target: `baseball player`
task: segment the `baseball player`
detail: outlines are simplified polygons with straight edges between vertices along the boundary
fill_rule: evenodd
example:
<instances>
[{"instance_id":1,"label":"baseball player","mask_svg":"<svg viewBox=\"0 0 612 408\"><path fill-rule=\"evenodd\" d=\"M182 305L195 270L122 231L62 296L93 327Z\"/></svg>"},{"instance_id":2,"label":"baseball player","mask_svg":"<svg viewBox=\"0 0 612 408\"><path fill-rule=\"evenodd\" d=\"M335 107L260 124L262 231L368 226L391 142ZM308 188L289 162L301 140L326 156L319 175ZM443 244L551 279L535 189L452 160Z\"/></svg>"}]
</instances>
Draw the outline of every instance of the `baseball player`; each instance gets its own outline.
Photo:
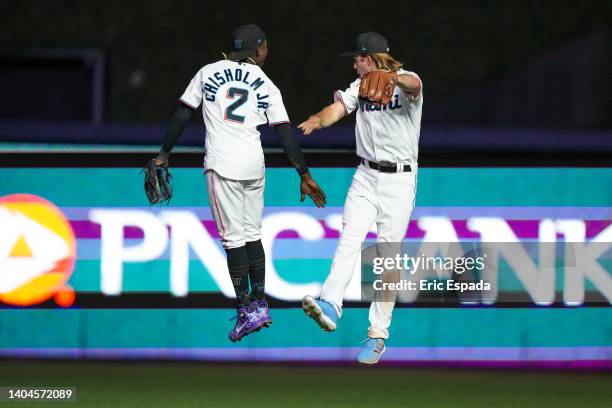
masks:
<instances>
[{"instance_id":1,"label":"baseball player","mask_svg":"<svg viewBox=\"0 0 612 408\"><path fill-rule=\"evenodd\" d=\"M163 145L156 159L156 165L167 166L169 153L190 118L192 111L201 106L206 129L204 165L210 208L227 255L227 264L237 299L237 313L235 326L228 336L234 342L263 327L268 327L272 322L265 297L265 256L261 240L261 232L265 179L263 154L258 126L267 123L274 128L280 139L283 149L300 176L301 200L308 194L318 207L325 206L325 194L310 175L297 140L293 134L279 90L261 69L268 54L268 47L265 35L258 26L252 24L238 27L233 34L232 51L225 55L225 59L206 65L198 71L179 100L180 104L171 120Z\"/></svg>"},{"instance_id":2,"label":"baseball player","mask_svg":"<svg viewBox=\"0 0 612 408\"><path fill-rule=\"evenodd\" d=\"M417 74L401 69L402 65L390 55L388 43L382 35L374 32L367 32L357 36L354 49L342 55L354 57L353 66L359 76L345 91L335 91L334 103L313 115L298 126L306 136L319 129L328 127L356 110L356 149L360 160L345 202L343 217L343 229L328 277L324 283L319 298L308 296L303 297L303 308L306 314L315 320L324 331L334 331L342 314L342 304L344 292L352 277L360 252L362 243L371 227L375 222L378 234L377 243L401 243L404 238L414 204L416 189L418 146L423 99L421 82ZM395 296L389 301L373 301L370 308L368 337L358 358L361 364L376 364L385 350L385 341L388 337ZM379 106L360 101L360 83L368 74L378 70L390 71L396 75L397 84L392 90L389 104Z\"/></svg>"}]
</instances>

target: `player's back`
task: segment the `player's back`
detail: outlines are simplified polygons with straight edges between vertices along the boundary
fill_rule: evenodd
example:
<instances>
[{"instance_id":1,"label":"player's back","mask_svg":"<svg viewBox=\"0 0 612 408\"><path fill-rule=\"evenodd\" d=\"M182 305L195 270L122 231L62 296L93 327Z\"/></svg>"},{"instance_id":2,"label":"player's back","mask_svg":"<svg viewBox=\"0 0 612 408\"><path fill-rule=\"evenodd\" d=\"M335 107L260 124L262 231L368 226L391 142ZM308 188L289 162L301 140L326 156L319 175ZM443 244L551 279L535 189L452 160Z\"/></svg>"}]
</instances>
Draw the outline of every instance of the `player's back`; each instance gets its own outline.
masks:
<instances>
[{"instance_id":1,"label":"player's back","mask_svg":"<svg viewBox=\"0 0 612 408\"><path fill-rule=\"evenodd\" d=\"M222 60L204 66L197 74L181 99L196 108L201 100L206 132L206 149L205 166L216 171L224 177L241 180L260 178L263 174L264 161L259 132L256 127L269 122L287 122L288 120L279 90L257 65L226 60Z\"/></svg>"}]
</instances>

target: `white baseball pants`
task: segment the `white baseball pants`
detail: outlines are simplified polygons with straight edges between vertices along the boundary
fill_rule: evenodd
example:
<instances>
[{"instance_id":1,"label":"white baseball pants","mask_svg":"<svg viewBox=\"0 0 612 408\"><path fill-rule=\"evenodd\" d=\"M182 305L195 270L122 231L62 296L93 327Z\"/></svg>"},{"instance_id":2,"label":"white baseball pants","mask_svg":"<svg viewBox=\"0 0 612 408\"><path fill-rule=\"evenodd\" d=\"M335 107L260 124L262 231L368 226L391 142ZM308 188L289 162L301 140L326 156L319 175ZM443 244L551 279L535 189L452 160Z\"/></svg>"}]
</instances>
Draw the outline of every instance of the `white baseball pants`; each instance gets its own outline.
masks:
<instances>
[{"instance_id":1,"label":"white baseball pants","mask_svg":"<svg viewBox=\"0 0 612 408\"><path fill-rule=\"evenodd\" d=\"M255 241L261 239L261 231L264 200L265 177L253 180L235 180L224 178L213 170L206 170L206 174L209 205L223 246L228 249L243 246L247 242Z\"/></svg>"},{"instance_id":2,"label":"white baseball pants","mask_svg":"<svg viewBox=\"0 0 612 408\"><path fill-rule=\"evenodd\" d=\"M337 305L340 313L345 290L351 279L361 252L363 242L371 226L376 223L378 235L377 243L398 243L403 241L414 205L416 189L417 165L412 166L412 172L394 173L383 173L360 164L356 171L345 203L343 217L343 229L333 260L330 273L323 285L320 297ZM393 299L382 302L373 301L370 306L369 315L370 326L368 332L369 337L387 339L395 300L395 296Z\"/></svg>"}]
</instances>

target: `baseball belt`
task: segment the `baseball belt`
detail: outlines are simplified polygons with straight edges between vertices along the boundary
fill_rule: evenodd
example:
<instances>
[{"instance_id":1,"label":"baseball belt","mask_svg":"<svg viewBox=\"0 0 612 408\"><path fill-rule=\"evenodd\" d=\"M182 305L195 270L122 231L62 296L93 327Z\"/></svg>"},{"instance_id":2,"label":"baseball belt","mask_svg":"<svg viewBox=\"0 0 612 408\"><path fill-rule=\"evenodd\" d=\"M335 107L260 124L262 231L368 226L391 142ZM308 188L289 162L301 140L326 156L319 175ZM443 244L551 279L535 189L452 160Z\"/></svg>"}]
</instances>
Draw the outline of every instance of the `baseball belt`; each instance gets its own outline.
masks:
<instances>
[{"instance_id":1,"label":"baseball belt","mask_svg":"<svg viewBox=\"0 0 612 408\"><path fill-rule=\"evenodd\" d=\"M361 163L367 167L385 173L411 172L411 166L406 164L407 165L403 165L389 162L384 162L378 163L374 162L361 158Z\"/></svg>"}]
</instances>

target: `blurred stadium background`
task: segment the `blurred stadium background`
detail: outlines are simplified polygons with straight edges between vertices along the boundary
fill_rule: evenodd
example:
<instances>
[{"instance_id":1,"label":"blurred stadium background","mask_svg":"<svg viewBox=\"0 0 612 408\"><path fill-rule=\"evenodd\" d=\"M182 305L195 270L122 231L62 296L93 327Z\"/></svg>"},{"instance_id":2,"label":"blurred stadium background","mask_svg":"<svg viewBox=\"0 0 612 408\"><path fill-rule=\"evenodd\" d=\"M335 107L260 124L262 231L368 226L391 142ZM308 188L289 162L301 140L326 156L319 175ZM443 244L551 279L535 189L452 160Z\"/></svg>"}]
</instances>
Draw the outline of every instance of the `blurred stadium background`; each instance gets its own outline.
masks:
<instances>
[{"instance_id":1,"label":"blurred stadium background","mask_svg":"<svg viewBox=\"0 0 612 408\"><path fill-rule=\"evenodd\" d=\"M612 212L612 7L609 1L471 2L378 2L352 1L269 2L151 1L137 4L118 1L0 1L0 386L66 385L78 387L78 404L93 406L386 406L603 407L612 402L612 258L602 259L604 275L583 277L583 287L569 289L560 263L554 278L555 301L543 307L521 278L521 271L502 270L498 302L492 305L422 302L398 305L382 369L364 370L352 365L367 325L367 304L359 302L359 286L352 288L339 332L326 336L303 317L298 301L305 293L316 293L329 268L339 231L342 207L355 165L353 117L310 138L299 136L309 164L329 196L324 211L298 201L297 182L271 131L261 128L268 166L264 236L268 259L268 287L275 325L234 345L225 340L233 313L230 286L207 201L201 169L204 129L199 114L184 133L171 159L176 195L168 207L148 208L139 168L158 150L176 101L196 71L228 49L231 30L253 21L265 30L271 47L265 70L279 87L294 125L331 101L332 92L355 79L350 61L337 57L360 31L377 30L388 38L394 55L424 79L424 105L417 203L406 239L418 242L445 224L462 240L508 235L524 243L539 243L541 222L553 221L576 241L610 241ZM484 220L480 231L470 227L473 219Z\"/></svg>"}]
</instances>

